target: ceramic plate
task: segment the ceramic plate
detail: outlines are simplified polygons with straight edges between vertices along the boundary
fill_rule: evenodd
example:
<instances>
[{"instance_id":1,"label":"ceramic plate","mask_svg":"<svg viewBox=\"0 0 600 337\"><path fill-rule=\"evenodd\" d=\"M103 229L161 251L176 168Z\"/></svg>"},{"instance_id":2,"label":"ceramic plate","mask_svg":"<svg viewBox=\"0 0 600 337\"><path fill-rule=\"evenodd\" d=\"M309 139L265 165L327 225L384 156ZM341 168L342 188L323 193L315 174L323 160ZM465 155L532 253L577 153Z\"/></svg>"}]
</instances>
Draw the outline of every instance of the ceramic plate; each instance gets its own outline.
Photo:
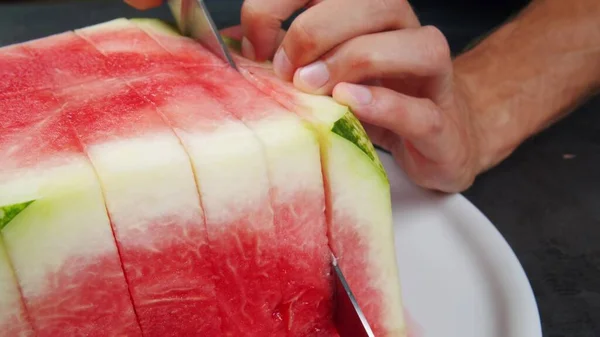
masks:
<instances>
[{"instance_id":1,"label":"ceramic plate","mask_svg":"<svg viewBox=\"0 0 600 337\"><path fill-rule=\"evenodd\" d=\"M396 245L405 305L411 320L416 324L415 337L542 337L539 316L535 299L526 275L511 248L489 220L462 195L441 195L424 190L411 183L389 154L378 152L388 173L391 184Z\"/></svg>"}]
</instances>

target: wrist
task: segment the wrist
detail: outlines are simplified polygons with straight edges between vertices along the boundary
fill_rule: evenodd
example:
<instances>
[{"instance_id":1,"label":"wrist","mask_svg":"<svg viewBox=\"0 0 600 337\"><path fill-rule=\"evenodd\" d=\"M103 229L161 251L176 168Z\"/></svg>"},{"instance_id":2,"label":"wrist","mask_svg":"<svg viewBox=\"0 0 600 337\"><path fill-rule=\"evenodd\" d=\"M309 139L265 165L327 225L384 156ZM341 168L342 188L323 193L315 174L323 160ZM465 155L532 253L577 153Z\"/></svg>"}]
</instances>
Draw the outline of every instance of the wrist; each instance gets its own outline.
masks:
<instances>
[{"instance_id":1,"label":"wrist","mask_svg":"<svg viewBox=\"0 0 600 337\"><path fill-rule=\"evenodd\" d=\"M474 157L472 161L473 171L477 175L492 168L511 154L516 148L526 132L515 125L511 125L509 112L500 110L504 108L502 102L486 95L485 90L475 79L462 74L460 69L456 69L454 82L458 108L463 110L467 114L470 127L470 135L471 149Z\"/></svg>"}]
</instances>

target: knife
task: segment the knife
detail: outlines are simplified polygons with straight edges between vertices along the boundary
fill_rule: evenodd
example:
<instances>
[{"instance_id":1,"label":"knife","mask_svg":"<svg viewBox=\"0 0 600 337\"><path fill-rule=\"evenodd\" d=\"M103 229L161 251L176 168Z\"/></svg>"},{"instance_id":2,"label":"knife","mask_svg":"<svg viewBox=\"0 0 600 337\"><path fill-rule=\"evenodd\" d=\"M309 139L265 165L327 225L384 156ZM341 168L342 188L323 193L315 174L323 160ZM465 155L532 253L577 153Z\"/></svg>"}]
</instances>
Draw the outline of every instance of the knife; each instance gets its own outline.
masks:
<instances>
[{"instance_id":1,"label":"knife","mask_svg":"<svg viewBox=\"0 0 600 337\"><path fill-rule=\"evenodd\" d=\"M337 262L337 259L332 254L332 266L334 270L335 286L335 302L334 317L335 325L340 337L373 337L375 336L356 300Z\"/></svg>"},{"instance_id":2,"label":"knife","mask_svg":"<svg viewBox=\"0 0 600 337\"><path fill-rule=\"evenodd\" d=\"M206 5L204 0L168 0L168 4L175 19L178 25L180 32L196 40L209 50L229 64L233 69L238 70L236 65L214 22Z\"/></svg>"}]
</instances>

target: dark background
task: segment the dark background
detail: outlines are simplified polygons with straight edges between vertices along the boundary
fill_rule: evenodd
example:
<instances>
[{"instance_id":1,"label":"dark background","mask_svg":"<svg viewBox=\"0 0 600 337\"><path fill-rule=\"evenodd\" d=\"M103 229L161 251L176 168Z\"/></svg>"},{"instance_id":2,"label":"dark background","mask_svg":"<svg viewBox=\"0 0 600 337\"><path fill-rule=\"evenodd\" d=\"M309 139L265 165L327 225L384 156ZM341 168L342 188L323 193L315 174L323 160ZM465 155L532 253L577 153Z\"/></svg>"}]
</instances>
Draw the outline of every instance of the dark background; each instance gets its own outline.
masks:
<instances>
[{"instance_id":1,"label":"dark background","mask_svg":"<svg viewBox=\"0 0 600 337\"><path fill-rule=\"evenodd\" d=\"M576 110L566 119L526 142L509 158L493 170L481 175L464 195L488 216L515 251L531 282L541 314L544 337L600 337L600 96ZM162 18L171 21L170 13L165 7L141 13L116 0L81 0L77 1L0 2L0 46L32 39L121 17L141 16ZM414 0L412 3L423 24L434 24L445 33L454 52L458 53L471 41L500 24L527 2L523 0L500 1ZM239 13L242 0L207 0L219 28L239 24Z\"/></svg>"}]
</instances>

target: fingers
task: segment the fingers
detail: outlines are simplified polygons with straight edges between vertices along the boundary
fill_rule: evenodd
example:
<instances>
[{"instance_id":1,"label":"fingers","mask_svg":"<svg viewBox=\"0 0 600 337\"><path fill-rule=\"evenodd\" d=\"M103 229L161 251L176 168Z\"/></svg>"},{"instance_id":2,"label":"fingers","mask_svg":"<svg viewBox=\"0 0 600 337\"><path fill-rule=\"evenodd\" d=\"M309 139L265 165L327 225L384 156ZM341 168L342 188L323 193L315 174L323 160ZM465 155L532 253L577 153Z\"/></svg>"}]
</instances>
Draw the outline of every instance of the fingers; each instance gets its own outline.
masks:
<instances>
[{"instance_id":1,"label":"fingers","mask_svg":"<svg viewBox=\"0 0 600 337\"><path fill-rule=\"evenodd\" d=\"M428 99L410 97L386 88L357 85L346 83L340 83L333 89L333 98L342 104L349 106L353 112L360 120L373 126L389 130L403 139L412 143L422 155L435 161L443 162L451 159L453 149L457 144L453 143L454 137L449 133L452 129L446 126L447 121L438 106ZM390 147L389 143L382 145Z\"/></svg>"},{"instance_id":2,"label":"fingers","mask_svg":"<svg viewBox=\"0 0 600 337\"><path fill-rule=\"evenodd\" d=\"M309 4L310 0L244 0L241 11L241 23L244 33L242 52L245 57L261 62L271 58L275 50L277 39L280 33L282 22L291 16L296 10L300 9Z\"/></svg>"},{"instance_id":3,"label":"fingers","mask_svg":"<svg viewBox=\"0 0 600 337\"><path fill-rule=\"evenodd\" d=\"M362 36L349 40L326 55L320 60L297 70L293 79L295 86L306 92L321 94L329 94L337 83L344 82L358 83L367 80L377 78L399 79L409 77L434 78L451 74L452 68L450 50L443 34L434 27L427 26L414 29L406 29Z\"/></svg>"},{"instance_id":4,"label":"fingers","mask_svg":"<svg viewBox=\"0 0 600 337\"><path fill-rule=\"evenodd\" d=\"M161 0L124 0L125 2L126 3L135 8L139 10L145 10L160 6L161 5L163 1Z\"/></svg>"},{"instance_id":5,"label":"fingers","mask_svg":"<svg viewBox=\"0 0 600 337\"><path fill-rule=\"evenodd\" d=\"M404 0L329 0L321 2L298 16L291 25L282 44L274 58L273 63L275 72L284 79L291 79L295 69L314 61L322 55L336 46L348 40L361 35L404 28L419 27L419 22L408 2Z\"/></svg>"}]
</instances>

